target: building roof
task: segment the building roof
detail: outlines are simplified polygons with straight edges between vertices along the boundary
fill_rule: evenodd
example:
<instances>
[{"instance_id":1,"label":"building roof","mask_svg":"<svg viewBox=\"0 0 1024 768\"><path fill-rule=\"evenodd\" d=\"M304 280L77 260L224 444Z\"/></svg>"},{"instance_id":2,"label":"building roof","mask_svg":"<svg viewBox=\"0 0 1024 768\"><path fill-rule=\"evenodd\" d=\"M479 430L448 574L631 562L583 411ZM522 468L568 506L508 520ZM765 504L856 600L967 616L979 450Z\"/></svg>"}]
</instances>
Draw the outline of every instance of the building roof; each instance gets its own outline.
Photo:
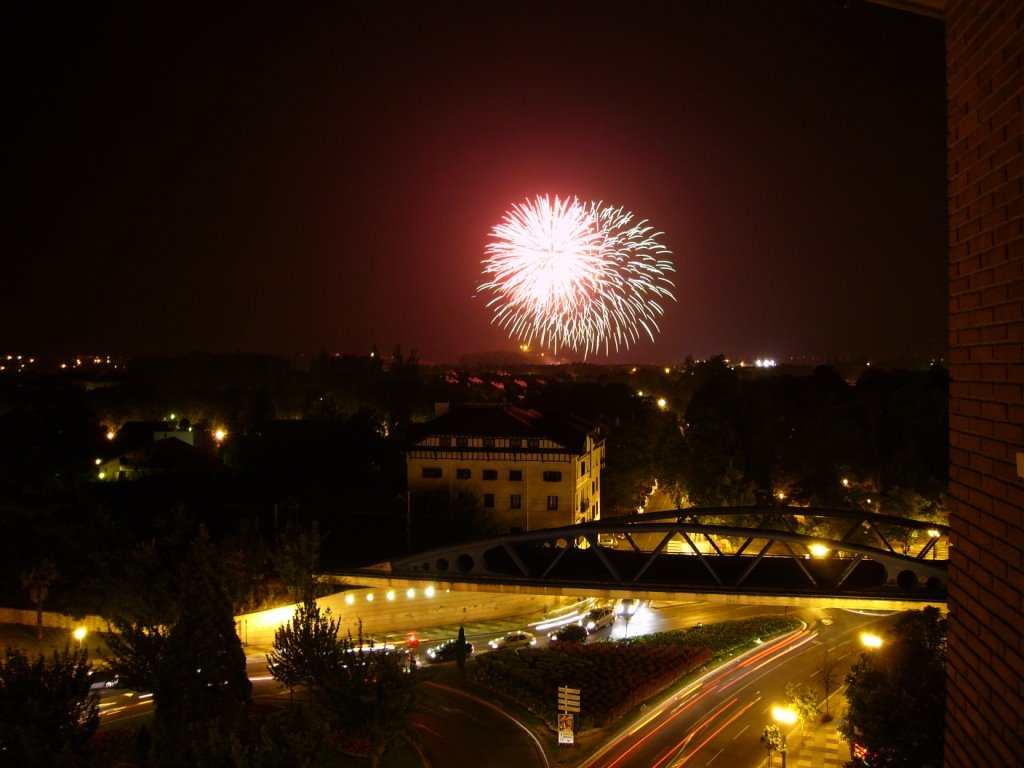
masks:
<instances>
[{"instance_id":1,"label":"building roof","mask_svg":"<svg viewBox=\"0 0 1024 768\"><path fill-rule=\"evenodd\" d=\"M421 425L412 438L412 445L432 436L513 438L532 439L546 438L581 453L585 447L586 437L598 431L596 425L570 415L545 415L535 410L500 404L471 404L458 407Z\"/></svg>"}]
</instances>

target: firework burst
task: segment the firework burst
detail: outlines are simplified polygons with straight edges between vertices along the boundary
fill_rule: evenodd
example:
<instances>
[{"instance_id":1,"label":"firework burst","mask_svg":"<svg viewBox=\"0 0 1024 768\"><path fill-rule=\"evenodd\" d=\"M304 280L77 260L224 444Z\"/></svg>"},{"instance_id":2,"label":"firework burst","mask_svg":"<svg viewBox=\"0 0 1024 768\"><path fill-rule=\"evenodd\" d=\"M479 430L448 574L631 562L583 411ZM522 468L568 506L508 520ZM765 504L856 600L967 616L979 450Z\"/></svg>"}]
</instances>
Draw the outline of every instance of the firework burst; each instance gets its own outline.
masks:
<instances>
[{"instance_id":1,"label":"firework burst","mask_svg":"<svg viewBox=\"0 0 1024 768\"><path fill-rule=\"evenodd\" d=\"M645 334L653 340L664 299L674 300L672 283L664 274L674 271L669 250L655 240L659 235L644 219L634 224L632 213L601 203L585 203L575 199L541 196L514 206L492 230L483 272L487 279L478 289L493 294L487 305L495 311L493 321L527 344L537 343L557 353L561 347L588 354L627 348Z\"/></svg>"}]
</instances>

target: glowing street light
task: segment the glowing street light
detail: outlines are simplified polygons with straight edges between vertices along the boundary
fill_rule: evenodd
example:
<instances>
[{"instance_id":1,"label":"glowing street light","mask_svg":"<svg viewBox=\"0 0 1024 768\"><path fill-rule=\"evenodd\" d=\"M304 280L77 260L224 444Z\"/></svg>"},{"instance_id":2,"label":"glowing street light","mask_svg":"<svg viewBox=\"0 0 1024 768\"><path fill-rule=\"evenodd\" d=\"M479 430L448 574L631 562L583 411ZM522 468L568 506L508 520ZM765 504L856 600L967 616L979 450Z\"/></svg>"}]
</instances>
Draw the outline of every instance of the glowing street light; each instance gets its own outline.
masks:
<instances>
[{"instance_id":1,"label":"glowing street light","mask_svg":"<svg viewBox=\"0 0 1024 768\"><path fill-rule=\"evenodd\" d=\"M819 543L810 545L809 550L812 555L817 558L823 558L831 551L828 547Z\"/></svg>"},{"instance_id":2,"label":"glowing street light","mask_svg":"<svg viewBox=\"0 0 1024 768\"><path fill-rule=\"evenodd\" d=\"M794 709L783 706L775 706L772 710L772 716L775 721L787 725L792 725L796 723L798 719L798 714Z\"/></svg>"},{"instance_id":3,"label":"glowing street light","mask_svg":"<svg viewBox=\"0 0 1024 768\"><path fill-rule=\"evenodd\" d=\"M882 637L870 632L862 632L860 635L860 641L863 646L872 649L877 649L881 647L883 643Z\"/></svg>"},{"instance_id":4,"label":"glowing street light","mask_svg":"<svg viewBox=\"0 0 1024 768\"><path fill-rule=\"evenodd\" d=\"M87 634L87 630L84 626L80 626L74 630L73 634L74 638L78 641L79 649L81 649L84 638Z\"/></svg>"}]
</instances>

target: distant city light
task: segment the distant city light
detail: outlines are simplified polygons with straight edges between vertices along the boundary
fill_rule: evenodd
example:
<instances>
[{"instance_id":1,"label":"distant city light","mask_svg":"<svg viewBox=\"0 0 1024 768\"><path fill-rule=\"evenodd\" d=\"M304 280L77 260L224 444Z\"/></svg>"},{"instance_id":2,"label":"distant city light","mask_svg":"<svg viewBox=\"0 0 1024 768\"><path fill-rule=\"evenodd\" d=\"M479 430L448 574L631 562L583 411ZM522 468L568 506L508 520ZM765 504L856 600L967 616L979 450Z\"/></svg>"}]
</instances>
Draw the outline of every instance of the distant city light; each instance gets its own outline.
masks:
<instances>
[{"instance_id":1,"label":"distant city light","mask_svg":"<svg viewBox=\"0 0 1024 768\"><path fill-rule=\"evenodd\" d=\"M755 367L760 368L768 368L775 367L777 364L775 360L770 358L760 358L755 360Z\"/></svg>"}]
</instances>

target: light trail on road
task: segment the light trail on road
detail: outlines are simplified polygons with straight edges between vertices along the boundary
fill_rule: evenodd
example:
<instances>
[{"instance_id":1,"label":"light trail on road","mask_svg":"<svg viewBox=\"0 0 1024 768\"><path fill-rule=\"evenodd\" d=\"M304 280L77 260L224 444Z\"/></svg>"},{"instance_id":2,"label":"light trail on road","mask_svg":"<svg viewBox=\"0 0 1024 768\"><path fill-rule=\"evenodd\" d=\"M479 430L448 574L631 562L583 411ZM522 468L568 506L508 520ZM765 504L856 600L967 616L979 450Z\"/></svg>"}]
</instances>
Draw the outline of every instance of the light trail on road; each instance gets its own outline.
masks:
<instances>
[{"instance_id":1,"label":"light trail on road","mask_svg":"<svg viewBox=\"0 0 1024 768\"><path fill-rule=\"evenodd\" d=\"M747 703L742 702L739 692L729 693L738 683L813 641L818 633L801 629L770 642L708 673L699 680L688 684L656 705L582 764L581 768L626 768L631 765L646 768L675 768L686 764L708 744L761 700L760 695ZM685 735L681 738L671 736L680 731Z\"/></svg>"}]
</instances>

